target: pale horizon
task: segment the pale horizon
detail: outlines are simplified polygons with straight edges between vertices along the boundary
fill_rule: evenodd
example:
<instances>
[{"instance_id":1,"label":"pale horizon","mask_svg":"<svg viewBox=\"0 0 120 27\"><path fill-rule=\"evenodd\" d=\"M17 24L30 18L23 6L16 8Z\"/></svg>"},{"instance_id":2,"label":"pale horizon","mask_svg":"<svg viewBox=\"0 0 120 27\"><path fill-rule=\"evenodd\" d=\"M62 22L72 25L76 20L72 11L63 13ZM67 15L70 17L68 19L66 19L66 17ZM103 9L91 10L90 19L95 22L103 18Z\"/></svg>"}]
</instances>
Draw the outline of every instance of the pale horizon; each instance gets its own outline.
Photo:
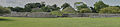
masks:
<instances>
[{"instance_id":1,"label":"pale horizon","mask_svg":"<svg viewBox=\"0 0 120 27\"><path fill-rule=\"evenodd\" d=\"M62 4L67 3L68 3L73 7L75 2L83 2L89 6L93 6L94 3L100 0L0 0L0 5L6 7L18 7L16 6L20 7L24 7L25 4L30 3L34 3L39 2L37 3L44 2L48 5L50 5L57 4L59 8ZM112 6L115 6L120 4L120 1L119 3L120 0L107 0L103 0L104 3Z\"/></svg>"}]
</instances>

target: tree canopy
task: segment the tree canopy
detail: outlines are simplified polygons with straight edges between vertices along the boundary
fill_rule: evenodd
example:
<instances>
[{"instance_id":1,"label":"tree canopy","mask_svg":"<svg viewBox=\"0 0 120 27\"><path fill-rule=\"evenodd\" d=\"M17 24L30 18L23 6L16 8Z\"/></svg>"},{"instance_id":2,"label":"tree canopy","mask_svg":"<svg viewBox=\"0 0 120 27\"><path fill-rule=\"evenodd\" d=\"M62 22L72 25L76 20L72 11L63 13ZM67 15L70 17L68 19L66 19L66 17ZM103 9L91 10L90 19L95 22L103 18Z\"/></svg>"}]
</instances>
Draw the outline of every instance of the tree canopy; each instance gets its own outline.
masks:
<instances>
[{"instance_id":1,"label":"tree canopy","mask_svg":"<svg viewBox=\"0 0 120 27\"><path fill-rule=\"evenodd\" d=\"M77 2L73 4L75 5L75 8L72 8L72 6L70 6L70 4L67 3L65 3L61 6L61 10L63 10L61 12L67 14L67 13L76 13L76 12L79 12L79 13L91 13L91 12L94 12L94 13L119 13L120 11L119 9L120 9L120 6L110 6L104 3L103 1L99 1L97 2L94 5L92 8L91 6L87 6L87 4L85 4L84 2ZM41 3L29 3L25 5L24 8L21 8L21 7L7 7L7 8L4 8L4 7L0 7L1 10L1 13L3 9L8 10L9 11L9 9L12 11L15 11L15 12L54 12L55 11L56 12L57 11L57 12L60 11L60 7L57 6L55 3L54 5L46 5L45 2L41 2ZM75 10L77 8L77 10ZM10 8L8 9L8 8Z\"/></svg>"},{"instance_id":2,"label":"tree canopy","mask_svg":"<svg viewBox=\"0 0 120 27\"><path fill-rule=\"evenodd\" d=\"M61 11L65 14L70 13L76 13L76 10L75 9L71 7L68 7L64 9Z\"/></svg>"},{"instance_id":3,"label":"tree canopy","mask_svg":"<svg viewBox=\"0 0 120 27\"><path fill-rule=\"evenodd\" d=\"M51 12L50 13L50 14L60 16L62 16L64 14L60 11L53 11Z\"/></svg>"},{"instance_id":4,"label":"tree canopy","mask_svg":"<svg viewBox=\"0 0 120 27\"><path fill-rule=\"evenodd\" d=\"M64 3L61 7L61 8L65 9L63 8L69 7L71 6L67 3Z\"/></svg>"},{"instance_id":5,"label":"tree canopy","mask_svg":"<svg viewBox=\"0 0 120 27\"><path fill-rule=\"evenodd\" d=\"M81 13L91 13L92 11L88 8L83 8L78 11Z\"/></svg>"},{"instance_id":6,"label":"tree canopy","mask_svg":"<svg viewBox=\"0 0 120 27\"><path fill-rule=\"evenodd\" d=\"M11 12L9 8L5 8L1 6L0 7L0 14L10 13Z\"/></svg>"},{"instance_id":7,"label":"tree canopy","mask_svg":"<svg viewBox=\"0 0 120 27\"><path fill-rule=\"evenodd\" d=\"M20 7L16 7L15 6L14 11L19 12L25 12L25 9Z\"/></svg>"},{"instance_id":8,"label":"tree canopy","mask_svg":"<svg viewBox=\"0 0 120 27\"><path fill-rule=\"evenodd\" d=\"M45 6L44 2L40 3L29 3L25 5L25 8L38 8L39 7L40 8Z\"/></svg>"},{"instance_id":9,"label":"tree canopy","mask_svg":"<svg viewBox=\"0 0 120 27\"><path fill-rule=\"evenodd\" d=\"M94 5L95 10L96 10L98 13L100 9L103 8L108 7L110 5L106 5L103 1L98 1L100 2L96 2Z\"/></svg>"},{"instance_id":10,"label":"tree canopy","mask_svg":"<svg viewBox=\"0 0 120 27\"><path fill-rule=\"evenodd\" d=\"M32 10L32 8L38 8L45 7L45 3L44 5L45 2L40 2L42 3L30 3L26 4L24 9L25 9L26 12L31 12Z\"/></svg>"},{"instance_id":11,"label":"tree canopy","mask_svg":"<svg viewBox=\"0 0 120 27\"><path fill-rule=\"evenodd\" d=\"M107 8L103 8L98 12L101 13L120 13L120 8L118 7L105 7Z\"/></svg>"},{"instance_id":12,"label":"tree canopy","mask_svg":"<svg viewBox=\"0 0 120 27\"><path fill-rule=\"evenodd\" d=\"M79 10L83 8L88 8L87 5L82 2L77 2L73 5L77 5L76 8ZM78 5L78 4L79 4L80 5Z\"/></svg>"}]
</instances>

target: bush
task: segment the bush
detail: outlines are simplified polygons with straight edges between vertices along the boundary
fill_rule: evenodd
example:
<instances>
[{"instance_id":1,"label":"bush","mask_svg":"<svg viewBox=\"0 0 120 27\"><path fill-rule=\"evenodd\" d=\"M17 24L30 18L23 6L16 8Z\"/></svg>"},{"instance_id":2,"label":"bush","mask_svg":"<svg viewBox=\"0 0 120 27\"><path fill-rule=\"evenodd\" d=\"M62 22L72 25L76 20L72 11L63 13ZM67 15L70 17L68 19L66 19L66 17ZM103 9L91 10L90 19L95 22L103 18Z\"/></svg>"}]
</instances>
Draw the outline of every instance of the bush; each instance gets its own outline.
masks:
<instances>
[{"instance_id":1,"label":"bush","mask_svg":"<svg viewBox=\"0 0 120 27\"><path fill-rule=\"evenodd\" d=\"M32 12L51 12L53 10L49 7L42 7L40 8L34 8L33 7Z\"/></svg>"},{"instance_id":2,"label":"bush","mask_svg":"<svg viewBox=\"0 0 120 27\"><path fill-rule=\"evenodd\" d=\"M9 13L11 12L9 8L5 8L1 6L0 7L0 14L4 14Z\"/></svg>"},{"instance_id":3,"label":"bush","mask_svg":"<svg viewBox=\"0 0 120 27\"><path fill-rule=\"evenodd\" d=\"M98 12L101 13L120 13L120 8L118 7L105 7L107 8L103 8Z\"/></svg>"},{"instance_id":4,"label":"bush","mask_svg":"<svg viewBox=\"0 0 120 27\"><path fill-rule=\"evenodd\" d=\"M61 11L53 11L49 13L53 15L62 16L63 15Z\"/></svg>"},{"instance_id":5,"label":"bush","mask_svg":"<svg viewBox=\"0 0 120 27\"><path fill-rule=\"evenodd\" d=\"M71 7L68 7L64 9L61 11L65 14L72 13L76 13L76 10Z\"/></svg>"},{"instance_id":6,"label":"bush","mask_svg":"<svg viewBox=\"0 0 120 27\"><path fill-rule=\"evenodd\" d=\"M32 9L32 12L43 12L43 10L39 8L37 9Z\"/></svg>"},{"instance_id":7,"label":"bush","mask_svg":"<svg viewBox=\"0 0 120 27\"><path fill-rule=\"evenodd\" d=\"M17 12L25 12L25 9L20 7L15 7L13 10Z\"/></svg>"},{"instance_id":8,"label":"bush","mask_svg":"<svg viewBox=\"0 0 120 27\"><path fill-rule=\"evenodd\" d=\"M88 8L83 8L79 10L79 13L91 13L92 11Z\"/></svg>"}]
</instances>

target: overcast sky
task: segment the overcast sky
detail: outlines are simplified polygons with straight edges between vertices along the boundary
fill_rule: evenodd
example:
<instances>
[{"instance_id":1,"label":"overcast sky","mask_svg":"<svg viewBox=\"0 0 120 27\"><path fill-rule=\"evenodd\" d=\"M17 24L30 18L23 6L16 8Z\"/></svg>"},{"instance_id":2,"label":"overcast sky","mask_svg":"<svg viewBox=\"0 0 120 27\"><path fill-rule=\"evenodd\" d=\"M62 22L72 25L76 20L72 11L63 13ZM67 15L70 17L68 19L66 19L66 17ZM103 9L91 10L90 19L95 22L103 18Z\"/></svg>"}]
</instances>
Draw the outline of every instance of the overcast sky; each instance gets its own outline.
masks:
<instances>
[{"instance_id":1,"label":"overcast sky","mask_svg":"<svg viewBox=\"0 0 120 27\"><path fill-rule=\"evenodd\" d=\"M64 2L65 4L65 2L70 4L72 7L74 3L77 2L83 2L87 4L89 6L93 6L93 5L96 1L100 1L98 0L0 0L0 5L3 6L7 7L10 6L14 7L18 6L21 7L25 7L23 6L27 3L34 3L43 1L44 2L48 5L51 5L56 4L60 7ZM110 6L116 5L120 5L120 0L104 0L102 1L106 4L112 5Z\"/></svg>"}]
</instances>

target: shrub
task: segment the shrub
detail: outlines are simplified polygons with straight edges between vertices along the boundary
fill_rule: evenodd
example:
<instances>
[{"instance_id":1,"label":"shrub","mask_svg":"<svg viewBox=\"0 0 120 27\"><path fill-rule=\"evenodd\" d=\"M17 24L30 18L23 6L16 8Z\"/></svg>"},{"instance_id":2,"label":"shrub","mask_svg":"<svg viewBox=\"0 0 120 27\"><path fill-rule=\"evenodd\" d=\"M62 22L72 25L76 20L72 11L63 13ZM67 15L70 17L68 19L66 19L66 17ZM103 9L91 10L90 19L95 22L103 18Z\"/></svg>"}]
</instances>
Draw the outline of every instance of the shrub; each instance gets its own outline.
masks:
<instances>
[{"instance_id":1,"label":"shrub","mask_svg":"<svg viewBox=\"0 0 120 27\"><path fill-rule=\"evenodd\" d=\"M0 14L4 14L9 13L11 12L9 8L5 8L1 6L0 7Z\"/></svg>"},{"instance_id":2,"label":"shrub","mask_svg":"<svg viewBox=\"0 0 120 27\"><path fill-rule=\"evenodd\" d=\"M98 12L103 8L108 7L110 6L106 4L102 1L99 1L94 4L94 8L98 14Z\"/></svg>"},{"instance_id":3,"label":"shrub","mask_svg":"<svg viewBox=\"0 0 120 27\"><path fill-rule=\"evenodd\" d=\"M79 13L91 13L92 11L88 8L83 8L79 10Z\"/></svg>"},{"instance_id":4,"label":"shrub","mask_svg":"<svg viewBox=\"0 0 120 27\"><path fill-rule=\"evenodd\" d=\"M43 12L43 10L39 8L35 9L32 9L32 12Z\"/></svg>"},{"instance_id":5,"label":"shrub","mask_svg":"<svg viewBox=\"0 0 120 27\"><path fill-rule=\"evenodd\" d=\"M61 11L53 11L49 13L53 15L62 16L63 15Z\"/></svg>"},{"instance_id":6,"label":"shrub","mask_svg":"<svg viewBox=\"0 0 120 27\"><path fill-rule=\"evenodd\" d=\"M71 7L68 7L64 9L61 11L65 14L72 13L76 13L76 10Z\"/></svg>"},{"instance_id":7,"label":"shrub","mask_svg":"<svg viewBox=\"0 0 120 27\"><path fill-rule=\"evenodd\" d=\"M120 12L120 8L118 7L105 7L107 8L103 8L98 12L101 13L119 13Z\"/></svg>"},{"instance_id":8,"label":"shrub","mask_svg":"<svg viewBox=\"0 0 120 27\"><path fill-rule=\"evenodd\" d=\"M33 7L32 12L51 12L53 10L49 7L42 7L40 8L34 8Z\"/></svg>"}]
</instances>

